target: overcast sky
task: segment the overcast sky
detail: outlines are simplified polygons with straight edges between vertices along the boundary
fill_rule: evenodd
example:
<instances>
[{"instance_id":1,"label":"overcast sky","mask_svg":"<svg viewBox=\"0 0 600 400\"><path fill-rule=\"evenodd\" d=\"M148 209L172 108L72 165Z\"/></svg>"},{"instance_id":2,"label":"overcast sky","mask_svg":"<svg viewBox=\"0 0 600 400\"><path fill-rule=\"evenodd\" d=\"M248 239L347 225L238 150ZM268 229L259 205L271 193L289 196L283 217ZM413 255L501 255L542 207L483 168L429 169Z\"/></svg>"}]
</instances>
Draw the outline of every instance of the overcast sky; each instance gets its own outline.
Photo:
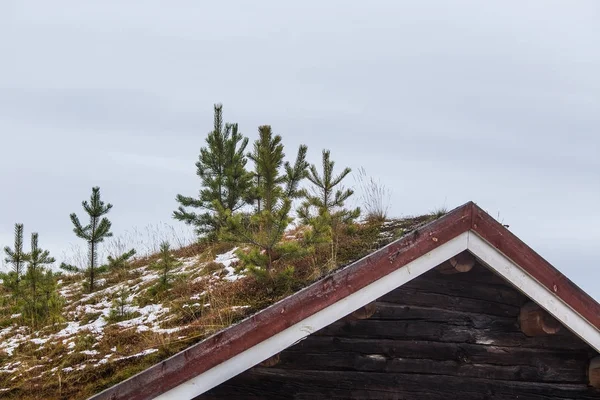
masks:
<instances>
[{"instance_id":1,"label":"overcast sky","mask_svg":"<svg viewBox=\"0 0 600 400\"><path fill-rule=\"evenodd\" d=\"M193 165L212 122L213 102L223 102L226 121L238 122L242 131L253 140L259 124L271 124L291 155L300 143L308 144L310 161L318 161L322 148L328 148L339 166L361 167L392 190L391 214L398 216L424 213L442 206L453 208L471 199L509 226L511 230L596 298L600 299L600 262L597 254L600 238L600 1L587 1L301 1L88 1L2 0L0 4L0 245L12 244L13 223L24 222L27 234L38 230L42 247L50 248L60 261L75 240L68 214L81 211L81 201L89 197L92 186L99 185L104 199L114 205L111 217L116 235L164 222L183 228L170 218L177 192L194 196L200 186Z\"/></svg>"}]
</instances>

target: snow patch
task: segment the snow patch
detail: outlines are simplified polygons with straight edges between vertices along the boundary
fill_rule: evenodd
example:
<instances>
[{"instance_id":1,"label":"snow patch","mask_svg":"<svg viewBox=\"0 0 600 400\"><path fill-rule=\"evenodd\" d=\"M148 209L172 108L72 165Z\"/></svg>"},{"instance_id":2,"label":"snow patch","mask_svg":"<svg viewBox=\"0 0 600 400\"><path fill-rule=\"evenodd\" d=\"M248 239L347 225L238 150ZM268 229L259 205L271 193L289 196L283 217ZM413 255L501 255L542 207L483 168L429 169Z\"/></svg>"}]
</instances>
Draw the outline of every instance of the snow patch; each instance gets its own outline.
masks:
<instances>
[{"instance_id":1,"label":"snow patch","mask_svg":"<svg viewBox=\"0 0 600 400\"><path fill-rule=\"evenodd\" d=\"M236 264L239 260L235 253L239 249L236 247L228 252L221 254L217 255L214 262L223 264L227 274L223 279L230 281L235 281L244 277L244 275L236 273L234 268L231 264Z\"/></svg>"},{"instance_id":2,"label":"snow patch","mask_svg":"<svg viewBox=\"0 0 600 400\"><path fill-rule=\"evenodd\" d=\"M114 360L117 361L134 358L145 356L153 353L158 352L158 349L148 349L133 355L121 357L120 357Z\"/></svg>"}]
</instances>

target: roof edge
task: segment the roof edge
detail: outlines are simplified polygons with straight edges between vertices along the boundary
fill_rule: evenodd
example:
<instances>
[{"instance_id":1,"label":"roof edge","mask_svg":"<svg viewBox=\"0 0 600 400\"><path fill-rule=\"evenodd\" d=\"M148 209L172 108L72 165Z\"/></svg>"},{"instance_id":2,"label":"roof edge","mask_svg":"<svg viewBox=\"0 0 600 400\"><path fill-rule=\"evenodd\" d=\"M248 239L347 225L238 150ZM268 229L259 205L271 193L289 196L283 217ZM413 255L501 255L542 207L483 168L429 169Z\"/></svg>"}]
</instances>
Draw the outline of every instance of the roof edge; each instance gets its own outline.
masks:
<instances>
[{"instance_id":1,"label":"roof edge","mask_svg":"<svg viewBox=\"0 0 600 400\"><path fill-rule=\"evenodd\" d=\"M326 276L309 286L234 325L219 332L177 354L94 396L89 400L140 400L154 397L166 392L234 357L321 311L447 243L464 233L476 235L513 263L579 315L600 333L600 306L597 302L507 229L474 203L470 201L448 213L444 216L412 231L397 240L361 259Z\"/></svg>"},{"instance_id":2,"label":"roof edge","mask_svg":"<svg viewBox=\"0 0 600 400\"><path fill-rule=\"evenodd\" d=\"M477 205L472 204L471 229L490 244L520 267L590 323L600 330L600 304L525 243L509 230L493 218Z\"/></svg>"},{"instance_id":3,"label":"roof edge","mask_svg":"<svg viewBox=\"0 0 600 400\"><path fill-rule=\"evenodd\" d=\"M149 398L148 393L153 397L163 393L231 358L374 282L465 232L471 230L473 201L456 208L440 218L410 232L395 241L363 258L326 276L309 286L232 326L221 331L177 354L90 398L90 400L140 400Z\"/></svg>"}]
</instances>

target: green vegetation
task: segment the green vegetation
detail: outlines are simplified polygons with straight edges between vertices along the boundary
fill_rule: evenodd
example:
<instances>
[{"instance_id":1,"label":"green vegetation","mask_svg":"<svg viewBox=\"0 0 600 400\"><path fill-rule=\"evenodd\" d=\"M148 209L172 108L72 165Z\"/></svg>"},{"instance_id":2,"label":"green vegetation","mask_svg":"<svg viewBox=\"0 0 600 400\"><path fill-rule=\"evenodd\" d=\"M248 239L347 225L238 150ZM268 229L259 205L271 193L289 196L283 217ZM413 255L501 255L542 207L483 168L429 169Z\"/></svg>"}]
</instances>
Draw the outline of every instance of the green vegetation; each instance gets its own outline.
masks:
<instances>
[{"instance_id":1,"label":"green vegetation","mask_svg":"<svg viewBox=\"0 0 600 400\"><path fill-rule=\"evenodd\" d=\"M169 288L172 278L172 270L182 265L173 255L170 248L170 244L167 242L163 242L160 247L159 259L151 264L149 267L160 272L158 283L155 288L156 292L161 292Z\"/></svg>"},{"instance_id":2,"label":"green vegetation","mask_svg":"<svg viewBox=\"0 0 600 400\"><path fill-rule=\"evenodd\" d=\"M11 294L7 309L15 315L23 325L34 328L49 322L53 323L62 320L61 313L62 300L57 292L56 274L46 267L55 262L47 250L42 250L38 244L38 233L31 233L31 250L27 254L23 248L23 235L24 231L23 224L15 224L15 239L14 250L8 247L4 249L7 256L6 261L12 266L12 270L7 273L0 273L4 289ZM25 273L22 271L26 267Z\"/></svg>"},{"instance_id":3,"label":"green vegetation","mask_svg":"<svg viewBox=\"0 0 600 400\"><path fill-rule=\"evenodd\" d=\"M251 188L251 175L244 169L247 162L244 152L249 140L238 131L238 124L223 124L222 113L222 105L218 104L214 106L214 128L208 135L206 139L206 147L201 147L199 158L196 164L198 177L201 179L202 185L198 198L189 197L178 194L175 199L180 203L179 209L173 212L173 217L195 227L198 235L205 235L210 240L215 240L219 231L224 224L222 210L237 211L245 205ZM195 208L205 211L199 214L185 208Z\"/></svg>"},{"instance_id":4,"label":"green vegetation","mask_svg":"<svg viewBox=\"0 0 600 400\"><path fill-rule=\"evenodd\" d=\"M295 163L284 162L285 155L281 135L273 135L270 125L259 126L259 138L254 144L254 151L248 156L254 161L255 167L253 175L255 183L253 194L255 205L254 213L249 215L242 213L233 214L231 210L223 210L227 216L227 224L220 234L223 239L243 244L254 246L253 250L248 254L240 253L243 262L251 271L271 270L276 259L287 256L297 252L298 248L292 248L288 245L282 245L281 240L287 227L291 221L290 213L292 204L292 200L300 196L301 192L298 188L301 181L306 175L308 164L305 160L307 147L303 145L299 147Z\"/></svg>"},{"instance_id":5,"label":"green vegetation","mask_svg":"<svg viewBox=\"0 0 600 400\"><path fill-rule=\"evenodd\" d=\"M357 259L429 219L433 216L389 221L378 198L371 201L366 218L360 219L361 209L347 206L354 195L353 189L344 186L352 171L346 167L336 170L329 150L323 150L321 165L310 165L307 160L308 148L301 144L291 159L286 158L283 138L268 125L258 127L258 137L247 151L249 140L241 134L237 125L223 122L222 105L214 106L214 123L196 162L196 171L200 181L198 198L177 195L178 208L172 217L194 227L199 240L188 246L174 246L155 235L151 248L156 249L141 256L130 248L131 241L122 241L112 247L106 261L99 256L99 245L112 236L111 223L106 216L113 206L101 201L99 188L94 186L90 199L81 203L90 221L84 226L75 213L70 215L74 233L89 247L87 257L60 265L63 272L55 273L50 268L56 260L40 247L38 233L32 233L30 253L24 249L22 224L16 224L14 246L4 248L11 271L0 276L0 359L2 363L0 381L1 395L11 399L83 399L108 387L305 287L332 270Z\"/></svg>"},{"instance_id":6,"label":"green vegetation","mask_svg":"<svg viewBox=\"0 0 600 400\"><path fill-rule=\"evenodd\" d=\"M4 286L10 290L16 298L17 296L18 298L20 289L22 276L24 267L29 255L23 251L23 231L24 229L23 224L16 223L14 231L15 235L14 244L14 250L7 246L4 249L7 258L4 260L11 266L12 270L3 276Z\"/></svg>"},{"instance_id":7,"label":"green vegetation","mask_svg":"<svg viewBox=\"0 0 600 400\"><path fill-rule=\"evenodd\" d=\"M70 218L74 226L73 230L77 237L83 239L87 242L89 250L89 264L85 271L88 276L87 287L90 293L94 291L95 287L95 278L98 259L98 246L104 239L112 236L110 229L112 224L105 216L113 206L110 204L106 204L100 199L100 187L93 187L90 202L83 200L82 205L89 217L89 224L84 226L80 223L79 219L75 213L70 214ZM62 264L61 268L69 272L83 272L84 270L70 265Z\"/></svg>"},{"instance_id":8,"label":"green vegetation","mask_svg":"<svg viewBox=\"0 0 600 400\"><path fill-rule=\"evenodd\" d=\"M339 175L334 176L333 170L335 163L330 158L330 150L323 150L322 157L322 173L320 173L315 165L311 165L307 178L313 185L310 189L302 192L304 200L297 212L299 217L303 223L312 229L305 235L305 243L311 246L322 244L330 244L331 257L328 263L333 266L337 265L337 258L341 230L353 224L356 218L360 217L360 208L349 210L344 208L345 201L354 193L352 189L346 189L341 186L343 179L351 172L351 168L345 168Z\"/></svg>"}]
</instances>

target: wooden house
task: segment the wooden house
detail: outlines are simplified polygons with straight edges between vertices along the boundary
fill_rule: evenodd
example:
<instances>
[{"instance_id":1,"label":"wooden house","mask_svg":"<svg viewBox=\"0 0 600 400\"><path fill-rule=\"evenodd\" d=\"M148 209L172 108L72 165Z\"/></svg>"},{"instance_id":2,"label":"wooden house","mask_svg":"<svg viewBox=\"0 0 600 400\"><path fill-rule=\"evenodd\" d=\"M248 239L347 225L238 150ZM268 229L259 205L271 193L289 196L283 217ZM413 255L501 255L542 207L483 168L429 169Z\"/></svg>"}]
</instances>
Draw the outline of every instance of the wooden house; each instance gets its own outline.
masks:
<instances>
[{"instance_id":1,"label":"wooden house","mask_svg":"<svg viewBox=\"0 0 600 400\"><path fill-rule=\"evenodd\" d=\"M184 399L415 399L519 399L523 400L600 399L600 305L509 231L474 204L468 203L443 217L408 234L362 259L335 272L289 297L129 379L94 396L93 400Z\"/></svg>"}]
</instances>

